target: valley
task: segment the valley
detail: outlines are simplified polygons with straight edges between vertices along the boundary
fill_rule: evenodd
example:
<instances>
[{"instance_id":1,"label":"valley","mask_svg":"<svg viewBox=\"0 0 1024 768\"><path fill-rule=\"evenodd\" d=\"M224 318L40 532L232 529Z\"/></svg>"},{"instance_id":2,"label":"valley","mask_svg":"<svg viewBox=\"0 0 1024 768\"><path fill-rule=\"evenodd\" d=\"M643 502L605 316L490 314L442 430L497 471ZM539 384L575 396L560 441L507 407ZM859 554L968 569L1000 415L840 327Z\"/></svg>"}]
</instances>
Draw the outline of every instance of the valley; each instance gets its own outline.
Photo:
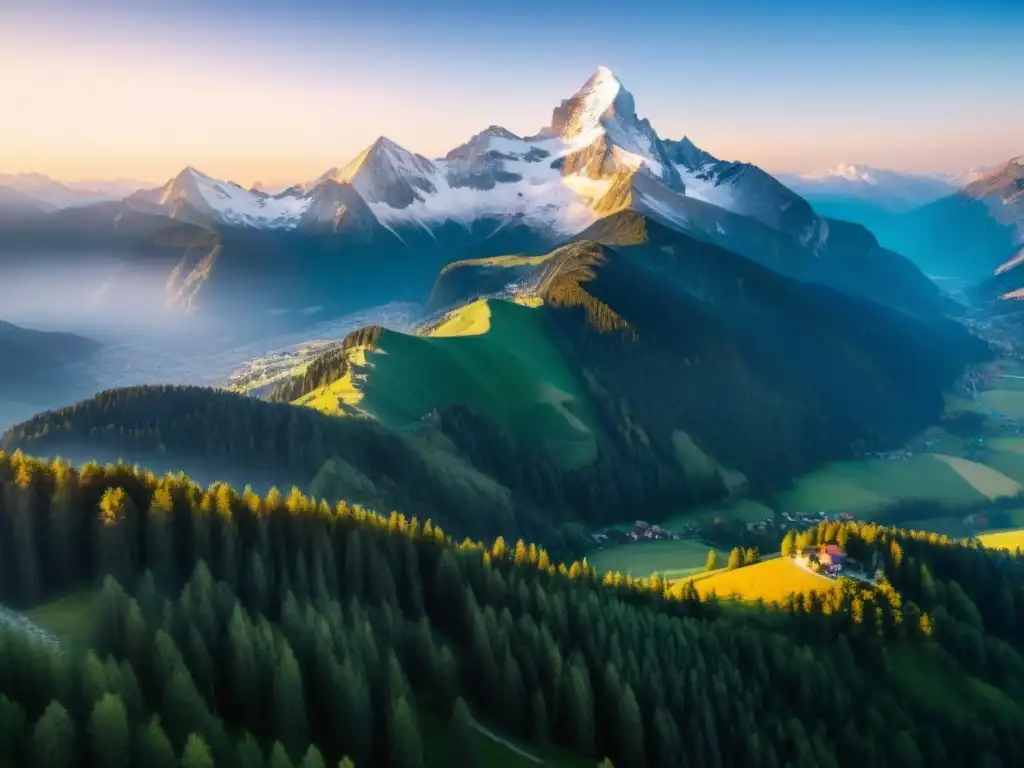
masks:
<instances>
[{"instance_id":1,"label":"valley","mask_svg":"<svg viewBox=\"0 0 1024 768\"><path fill-rule=\"evenodd\" d=\"M423 75L451 44L426 22L416 35L438 49L383 89L384 56L359 71L340 66L279 82L260 67L281 57L270 45L238 57L257 86L167 100L124 144L137 150L169 120L195 160L166 143L151 153L162 185L127 178L62 183L38 173L0 173L0 764L63 768L409 768L507 766L841 768L1015 766L1024 747L1024 318L1017 309L1024 226L1022 158L964 173L892 171L856 162L808 171L836 149L801 147L800 172L773 175L752 162L722 159L729 141L699 146L681 128L715 122L695 79L664 92L656 129L614 71L601 65L566 99L538 89L551 110L533 134L475 122L483 106L497 104L528 126L509 83L528 76L565 88L542 58L490 73L479 104L463 105L468 81L447 72L445 97ZM229 181L255 147L295 178L268 186ZM716 93L710 103L779 151L778 131ZM302 48L355 49L345 30L310 25ZM244 125L227 150L202 152L191 127L196 101L203 138ZM188 53L161 70L157 91L205 56L198 33ZM801 139L800 104L788 98L781 126ZM379 122L427 156L365 126ZM818 93L819 110L856 126ZM397 123L386 106L394 93L405 94ZM320 91L310 112L292 95ZM202 26L230 39L224 20ZM645 93L658 73L640 68Z\"/></svg>"}]
</instances>

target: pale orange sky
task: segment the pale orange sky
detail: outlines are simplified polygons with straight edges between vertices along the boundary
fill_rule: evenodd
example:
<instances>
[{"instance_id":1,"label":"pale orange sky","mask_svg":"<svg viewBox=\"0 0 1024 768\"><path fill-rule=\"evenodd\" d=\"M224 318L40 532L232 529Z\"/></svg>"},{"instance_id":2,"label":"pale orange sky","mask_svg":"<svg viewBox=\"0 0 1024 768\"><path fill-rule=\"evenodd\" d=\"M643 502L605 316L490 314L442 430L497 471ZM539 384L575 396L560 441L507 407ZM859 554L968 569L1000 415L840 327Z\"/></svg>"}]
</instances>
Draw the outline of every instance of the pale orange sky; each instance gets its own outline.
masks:
<instances>
[{"instance_id":1,"label":"pale orange sky","mask_svg":"<svg viewBox=\"0 0 1024 768\"><path fill-rule=\"evenodd\" d=\"M520 134L530 134L549 121L552 107L579 87L597 64L611 65L634 94L638 110L665 139L689 136L699 145L723 159L752 161L772 171L812 171L844 161L917 171L957 170L997 162L1024 152L1019 100L1008 99L1001 85L956 76L958 62L948 48L934 47L935 62L902 60L865 65L859 80L826 79L795 52L791 60L764 58L757 67L719 64L699 71L686 62L657 61L567 45L557 70L546 58L480 59L496 42L460 51L439 51L433 39L393 40L387 35L360 42L362 31L339 26L319 37L305 29L289 38L276 27L247 39L244 28L227 43L223 26L203 38L197 31L125 25L82 32L86 17L62 27L57 21L22 20L6 23L0 11L0 172L38 171L64 181L127 176L161 183L188 165L239 183L283 184L312 179L331 166L344 164L381 133L425 156L439 156L489 125L497 123ZM977 67L988 64L973 53ZM949 72L934 69L948 61Z\"/></svg>"}]
</instances>

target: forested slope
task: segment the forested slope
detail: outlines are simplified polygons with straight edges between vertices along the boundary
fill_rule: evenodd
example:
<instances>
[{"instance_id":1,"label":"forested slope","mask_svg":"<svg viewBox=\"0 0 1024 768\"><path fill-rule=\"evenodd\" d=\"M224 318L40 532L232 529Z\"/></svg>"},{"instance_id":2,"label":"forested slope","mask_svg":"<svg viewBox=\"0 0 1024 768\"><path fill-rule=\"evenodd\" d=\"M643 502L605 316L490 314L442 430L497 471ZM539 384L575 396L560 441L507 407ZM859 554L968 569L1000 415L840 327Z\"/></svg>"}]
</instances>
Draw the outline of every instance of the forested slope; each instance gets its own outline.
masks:
<instances>
[{"instance_id":1,"label":"forested slope","mask_svg":"<svg viewBox=\"0 0 1024 768\"><path fill-rule=\"evenodd\" d=\"M184 470L206 485L220 477L261 487L297 485L333 503L342 498L382 512L399 509L476 537L527 536L562 554L593 543L582 523L604 524L618 521L627 508L638 503L666 512L681 505L702 503L724 494L720 478L690 480L651 450L641 448L627 454L601 450L594 464L566 473L539 452L522 448L500 427L461 406L443 409L413 430L393 431L368 418L333 418L308 409L205 388L162 386L110 390L68 408L41 414L0 436L0 450L24 450L51 457L59 455L78 463L94 460L112 462L122 459L161 472Z\"/></svg>"},{"instance_id":2,"label":"forested slope","mask_svg":"<svg viewBox=\"0 0 1024 768\"><path fill-rule=\"evenodd\" d=\"M580 421L596 413L600 426L589 430L616 459L642 448L657 454L664 464L687 465L674 446L689 440L721 466L742 473L757 491L775 490L830 459L849 458L854 443L876 449L895 447L942 416L942 392L968 364L988 356L987 347L952 321L936 313L918 316L785 277L727 250L680 233L630 210L600 220L579 241L541 257L478 260L448 267L435 284L434 294L464 299L516 280L521 296L543 306L514 312L507 301L490 301L487 327L447 338L405 342L386 331L366 347L366 365L337 367L327 359L280 391L288 397L322 388L328 396L335 367L359 399L352 407L388 422L391 403L413 401L421 414L452 401L481 403L480 410L536 445L545 439L530 439L531 426L546 420L550 411L509 406L532 388L512 362L548 356L574 375L575 381L557 388ZM546 365L544 380L550 382L555 365ZM455 314L479 313L473 304ZM423 351L443 347L434 357Z\"/></svg>"},{"instance_id":3,"label":"forested slope","mask_svg":"<svg viewBox=\"0 0 1024 768\"><path fill-rule=\"evenodd\" d=\"M1024 570L1021 559L871 525L823 525L810 535L815 542L841 541L860 558L878 556L888 579L875 588L843 582L833 591L792 598L774 609L735 610L688 593L670 600L659 581L623 584L594 574L584 563L554 567L545 551L523 544L455 545L444 532L424 520L369 515L347 505L319 505L298 493L258 495L217 485L204 492L180 478L155 478L123 467L73 469L0 453L0 552L0 601L23 606L108 577L96 601L94 635L62 655L10 633L0 635L0 758L3 764L176 766L320 766L348 759L358 766L481 765L462 698L477 716L548 755L549 743L621 766L986 766L1015 766L1021 747L1024 692ZM437 740L430 722L450 720L450 741Z\"/></svg>"}]
</instances>

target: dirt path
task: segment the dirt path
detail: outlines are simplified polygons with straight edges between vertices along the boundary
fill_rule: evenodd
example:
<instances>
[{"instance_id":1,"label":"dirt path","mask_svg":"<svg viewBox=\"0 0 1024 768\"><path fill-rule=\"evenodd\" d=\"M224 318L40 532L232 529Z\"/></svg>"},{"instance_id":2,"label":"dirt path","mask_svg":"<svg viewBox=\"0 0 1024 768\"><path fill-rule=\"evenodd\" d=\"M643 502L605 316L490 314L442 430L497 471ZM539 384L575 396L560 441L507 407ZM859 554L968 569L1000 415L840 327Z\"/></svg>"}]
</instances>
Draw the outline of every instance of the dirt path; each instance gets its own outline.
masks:
<instances>
[{"instance_id":1,"label":"dirt path","mask_svg":"<svg viewBox=\"0 0 1024 768\"><path fill-rule=\"evenodd\" d=\"M484 726L472 719L472 727L479 733L488 739L503 746L522 757L532 762L543 765L544 761L540 758L524 750L518 746L504 738L499 736Z\"/></svg>"}]
</instances>

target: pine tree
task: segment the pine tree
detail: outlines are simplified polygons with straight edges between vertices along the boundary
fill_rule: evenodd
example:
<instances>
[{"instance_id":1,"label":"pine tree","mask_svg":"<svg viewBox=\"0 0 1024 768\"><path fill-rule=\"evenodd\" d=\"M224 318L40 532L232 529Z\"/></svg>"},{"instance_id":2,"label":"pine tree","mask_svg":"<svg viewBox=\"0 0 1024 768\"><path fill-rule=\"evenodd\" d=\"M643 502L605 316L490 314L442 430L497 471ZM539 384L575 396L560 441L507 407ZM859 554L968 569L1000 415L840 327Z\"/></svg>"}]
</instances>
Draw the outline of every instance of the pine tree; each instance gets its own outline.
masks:
<instances>
[{"instance_id":1,"label":"pine tree","mask_svg":"<svg viewBox=\"0 0 1024 768\"><path fill-rule=\"evenodd\" d=\"M448 764L465 768L475 768L482 765L478 747L478 736L473 727L471 715L468 707L463 699L459 697L455 704L448 730Z\"/></svg>"},{"instance_id":2,"label":"pine tree","mask_svg":"<svg viewBox=\"0 0 1024 768\"><path fill-rule=\"evenodd\" d=\"M20 765L20 749L28 729L28 722L23 708L18 704L10 700L4 695L0 693L0 765L11 766Z\"/></svg>"},{"instance_id":3,"label":"pine tree","mask_svg":"<svg viewBox=\"0 0 1024 768\"><path fill-rule=\"evenodd\" d=\"M174 753L173 747L162 727L158 716L154 715L146 725L140 727L136 732L135 744L138 757L138 764L147 768L176 768L178 761Z\"/></svg>"},{"instance_id":4,"label":"pine tree","mask_svg":"<svg viewBox=\"0 0 1024 768\"><path fill-rule=\"evenodd\" d=\"M275 722L277 732L290 754L301 755L308 743L308 730L302 676L297 662L290 646L286 640L282 638L279 645L278 660L273 683Z\"/></svg>"},{"instance_id":5,"label":"pine tree","mask_svg":"<svg viewBox=\"0 0 1024 768\"><path fill-rule=\"evenodd\" d=\"M293 764L290 759L287 751L282 742L278 741L273 744L270 754L268 764L268 768L293 768Z\"/></svg>"},{"instance_id":6,"label":"pine tree","mask_svg":"<svg viewBox=\"0 0 1024 768\"><path fill-rule=\"evenodd\" d=\"M118 695L107 693L93 706L89 721L89 733L94 764L99 768L128 768L130 756L130 736L126 708Z\"/></svg>"},{"instance_id":7,"label":"pine tree","mask_svg":"<svg viewBox=\"0 0 1024 768\"><path fill-rule=\"evenodd\" d=\"M247 733L244 738L237 743L235 751L235 766L238 768L264 768L264 761L262 752L258 743L251 733Z\"/></svg>"},{"instance_id":8,"label":"pine tree","mask_svg":"<svg viewBox=\"0 0 1024 768\"><path fill-rule=\"evenodd\" d=\"M788 557L796 553L796 549L797 537L794 529L788 530L783 539L781 545L781 555L784 557Z\"/></svg>"},{"instance_id":9,"label":"pine tree","mask_svg":"<svg viewBox=\"0 0 1024 768\"><path fill-rule=\"evenodd\" d=\"M32 747L33 765L43 768L74 768L76 757L76 738L75 727L66 709L58 701L51 701L34 728Z\"/></svg>"},{"instance_id":10,"label":"pine tree","mask_svg":"<svg viewBox=\"0 0 1024 768\"><path fill-rule=\"evenodd\" d=\"M743 553L740 547L734 547L731 551L729 556L727 568L731 570L739 568L743 565Z\"/></svg>"},{"instance_id":11,"label":"pine tree","mask_svg":"<svg viewBox=\"0 0 1024 768\"><path fill-rule=\"evenodd\" d=\"M317 747L311 744L303 757L300 768L325 768L325 764L324 759Z\"/></svg>"},{"instance_id":12,"label":"pine tree","mask_svg":"<svg viewBox=\"0 0 1024 768\"><path fill-rule=\"evenodd\" d=\"M627 683L620 691L618 702L618 713L617 724L620 734L618 742L621 746L623 761L626 765L642 768L645 764L644 739L644 725L639 707L632 689Z\"/></svg>"},{"instance_id":13,"label":"pine tree","mask_svg":"<svg viewBox=\"0 0 1024 768\"><path fill-rule=\"evenodd\" d=\"M105 491L99 505L97 541L97 568L100 576L111 575L120 583L129 583L133 574L133 556L135 549L135 541L130 528L134 514L131 501L124 489L120 487L111 487Z\"/></svg>"},{"instance_id":14,"label":"pine tree","mask_svg":"<svg viewBox=\"0 0 1024 768\"><path fill-rule=\"evenodd\" d=\"M391 749L391 765L395 768L419 768L423 766L422 742L414 714L404 696L393 701L389 722L389 742Z\"/></svg>"},{"instance_id":15,"label":"pine tree","mask_svg":"<svg viewBox=\"0 0 1024 768\"><path fill-rule=\"evenodd\" d=\"M182 754L181 763L181 768L214 768L215 763L210 749L202 735L195 733L191 733L188 738Z\"/></svg>"},{"instance_id":16,"label":"pine tree","mask_svg":"<svg viewBox=\"0 0 1024 768\"><path fill-rule=\"evenodd\" d=\"M148 565L154 576L156 583L161 590L169 590L176 582L172 529L173 501L169 487L162 483L154 491L146 516L146 548Z\"/></svg>"},{"instance_id":17,"label":"pine tree","mask_svg":"<svg viewBox=\"0 0 1024 768\"><path fill-rule=\"evenodd\" d=\"M719 566L718 561L718 552L714 549L710 549L709 548L705 565L705 570L710 571L716 570Z\"/></svg>"}]
</instances>

